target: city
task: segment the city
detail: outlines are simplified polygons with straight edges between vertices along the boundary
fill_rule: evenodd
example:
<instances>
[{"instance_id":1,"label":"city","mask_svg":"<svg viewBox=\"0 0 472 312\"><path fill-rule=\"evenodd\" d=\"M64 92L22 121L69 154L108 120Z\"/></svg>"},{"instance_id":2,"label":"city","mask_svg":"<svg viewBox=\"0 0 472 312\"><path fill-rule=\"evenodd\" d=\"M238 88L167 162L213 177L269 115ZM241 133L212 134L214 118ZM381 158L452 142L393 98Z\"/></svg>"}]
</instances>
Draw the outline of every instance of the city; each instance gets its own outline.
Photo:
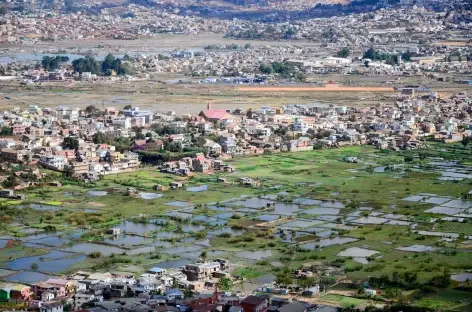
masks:
<instances>
[{"instance_id":1,"label":"city","mask_svg":"<svg viewBox=\"0 0 472 312\"><path fill-rule=\"evenodd\" d=\"M60 312L64 311L283 312L407 312L472 311L472 262L469 255L472 238L472 9L467 1L290 1L67 1L13 0L0 3L0 311Z\"/></svg>"}]
</instances>

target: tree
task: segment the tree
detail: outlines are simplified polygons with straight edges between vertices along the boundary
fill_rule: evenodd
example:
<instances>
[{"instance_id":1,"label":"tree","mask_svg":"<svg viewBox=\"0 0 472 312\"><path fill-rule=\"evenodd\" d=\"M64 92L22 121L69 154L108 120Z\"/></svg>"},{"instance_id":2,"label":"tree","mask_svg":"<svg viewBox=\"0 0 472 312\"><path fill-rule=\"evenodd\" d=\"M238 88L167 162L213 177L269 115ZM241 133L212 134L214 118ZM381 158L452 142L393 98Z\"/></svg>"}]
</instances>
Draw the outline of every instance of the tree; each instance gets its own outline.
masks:
<instances>
[{"instance_id":1,"label":"tree","mask_svg":"<svg viewBox=\"0 0 472 312\"><path fill-rule=\"evenodd\" d=\"M172 142L164 141L164 149L169 151L172 152L177 153L182 151L182 146L180 142Z\"/></svg>"},{"instance_id":2,"label":"tree","mask_svg":"<svg viewBox=\"0 0 472 312\"><path fill-rule=\"evenodd\" d=\"M375 171L375 170L374 166L370 165L366 167L366 171L372 175Z\"/></svg>"},{"instance_id":3,"label":"tree","mask_svg":"<svg viewBox=\"0 0 472 312\"><path fill-rule=\"evenodd\" d=\"M66 137L63 142L62 145L63 148L66 149L70 149L77 150L79 146L79 142L77 138L73 137Z\"/></svg>"},{"instance_id":4,"label":"tree","mask_svg":"<svg viewBox=\"0 0 472 312\"><path fill-rule=\"evenodd\" d=\"M207 141L205 137L201 136L200 136L196 138L196 143L195 141L196 146L201 147L202 147L206 144L206 140Z\"/></svg>"},{"instance_id":5,"label":"tree","mask_svg":"<svg viewBox=\"0 0 472 312\"><path fill-rule=\"evenodd\" d=\"M371 48L370 48L364 53L363 57L364 59L368 59L375 60L376 56L376 52L372 46Z\"/></svg>"},{"instance_id":6,"label":"tree","mask_svg":"<svg viewBox=\"0 0 472 312\"><path fill-rule=\"evenodd\" d=\"M316 279L314 277L311 277L307 278L298 280L298 285L302 288L306 289L311 287L315 285L316 285Z\"/></svg>"},{"instance_id":7,"label":"tree","mask_svg":"<svg viewBox=\"0 0 472 312\"><path fill-rule=\"evenodd\" d=\"M221 279L220 277L219 285L220 289L226 292L227 291L231 291L232 287L232 282L231 278L223 277Z\"/></svg>"},{"instance_id":8,"label":"tree","mask_svg":"<svg viewBox=\"0 0 472 312\"><path fill-rule=\"evenodd\" d=\"M274 73L274 69L271 64L269 64L261 63L259 67L259 71L265 74L272 74Z\"/></svg>"},{"instance_id":9,"label":"tree","mask_svg":"<svg viewBox=\"0 0 472 312\"><path fill-rule=\"evenodd\" d=\"M94 105L90 105L86 107L85 111L88 115L95 116L99 114L100 110L96 107Z\"/></svg>"},{"instance_id":10,"label":"tree","mask_svg":"<svg viewBox=\"0 0 472 312\"><path fill-rule=\"evenodd\" d=\"M90 56L86 56L85 58L80 58L73 61L72 64L75 72L81 73L85 72L89 72L93 74L101 75L102 74L101 69L100 62L97 62L94 57Z\"/></svg>"},{"instance_id":11,"label":"tree","mask_svg":"<svg viewBox=\"0 0 472 312\"><path fill-rule=\"evenodd\" d=\"M69 61L69 57L65 56L58 56L52 57L48 56L44 56L41 61L41 64L45 71L51 71L59 69L62 63L65 63Z\"/></svg>"},{"instance_id":12,"label":"tree","mask_svg":"<svg viewBox=\"0 0 472 312\"><path fill-rule=\"evenodd\" d=\"M464 150L470 142L471 144L472 142L472 137L470 136L464 136L461 142L464 147Z\"/></svg>"},{"instance_id":13,"label":"tree","mask_svg":"<svg viewBox=\"0 0 472 312\"><path fill-rule=\"evenodd\" d=\"M131 110L132 109L132 105L129 104L123 107L125 108L122 109L127 110Z\"/></svg>"},{"instance_id":14,"label":"tree","mask_svg":"<svg viewBox=\"0 0 472 312\"><path fill-rule=\"evenodd\" d=\"M252 108L249 108L246 113L246 117L249 119L252 119L253 117L253 113Z\"/></svg>"},{"instance_id":15,"label":"tree","mask_svg":"<svg viewBox=\"0 0 472 312\"><path fill-rule=\"evenodd\" d=\"M7 126L3 126L0 131L0 135L5 136L11 136L13 134L13 130L12 128Z\"/></svg>"},{"instance_id":16,"label":"tree","mask_svg":"<svg viewBox=\"0 0 472 312\"><path fill-rule=\"evenodd\" d=\"M13 175L9 175L2 183L2 186L6 188L11 188L16 186L20 184L21 182L19 178Z\"/></svg>"},{"instance_id":17,"label":"tree","mask_svg":"<svg viewBox=\"0 0 472 312\"><path fill-rule=\"evenodd\" d=\"M296 76L296 79L300 82L307 82L307 75L306 75L302 73L298 73Z\"/></svg>"},{"instance_id":18,"label":"tree","mask_svg":"<svg viewBox=\"0 0 472 312\"><path fill-rule=\"evenodd\" d=\"M100 144L109 143L110 141L110 140L106 134L102 132L98 132L93 135L92 140L95 144Z\"/></svg>"},{"instance_id":19,"label":"tree","mask_svg":"<svg viewBox=\"0 0 472 312\"><path fill-rule=\"evenodd\" d=\"M194 296L194 292L191 290L187 288L185 288L184 291L184 297L186 298L190 298Z\"/></svg>"},{"instance_id":20,"label":"tree","mask_svg":"<svg viewBox=\"0 0 472 312\"><path fill-rule=\"evenodd\" d=\"M441 275L434 276L430 281L430 284L436 287L442 288L446 288L450 286L451 280L450 271L445 269Z\"/></svg>"},{"instance_id":21,"label":"tree","mask_svg":"<svg viewBox=\"0 0 472 312\"><path fill-rule=\"evenodd\" d=\"M338 56L336 57L347 58L350 54L350 49L347 47L342 48L340 51L338 51L336 55Z\"/></svg>"},{"instance_id":22,"label":"tree","mask_svg":"<svg viewBox=\"0 0 472 312\"><path fill-rule=\"evenodd\" d=\"M297 30L293 28L289 28L285 33L284 35L284 39L289 40L287 39L291 39L295 34L296 36Z\"/></svg>"},{"instance_id":23,"label":"tree","mask_svg":"<svg viewBox=\"0 0 472 312\"><path fill-rule=\"evenodd\" d=\"M207 253L205 250L201 252L200 256L203 262L206 262L207 258Z\"/></svg>"},{"instance_id":24,"label":"tree","mask_svg":"<svg viewBox=\"0 0 472 312\"><path fill-rule=\"evenodd\" d=\"M30 266L31 270L35 271L36 270L40 267L39 266L37 263L33 262Z\"/></svg>"},{"instance_id":25,"label":"tree","mask_svg":"<svg viewBox=\"0 0 472 312\"><path fill-rule=\"evenodd\" d=\"M402 295L402 293L401 289L397 288L390 288L385 291L385 297L389 299L393 299L394 300L398 298Z\"/></svg>"},{"instance_id":26,"label":"tree","mask_svg":"<svg viewBox=\"0 0 472 312\"><path fill-rule=\"evenodd\" d=\"M137 133L135 138L138 139L140 139L141 140L146 138L146 136L141 132L139 132Z\"/></svg>"},{"instance_id":27,"label":"tree","mask_svg":"<svg viewBox=\"0 0 472 312\"><path fill-rule=\"evenodd\" d=\"M402 60L406 62L410 62L411 60L411 53L409 52L405 52L401 54L401 56Z\"/></svg>"},{"instance_id":28,"label":"tree","mask_svg":"<svg viewBox=\"0 0 472 312\"><path fill-rule=\"evenodd\" d=\"M151 129L159 135L164 136L162 135L177 134L182 132L178 129L178 128L173 125L165 124L154 124Z\"/></svg>"},{"instance_id":29,"label":"tree","mask_svg":"<svg viewBox=\"0 0 472 312\"><path fill-rule=\"evenodd\" d=\"M287 286L293 283L293 278L289 269L287 268L283 270L283 271L276 275L276 283L279 285Z\"/></svg>"}]
</instances>

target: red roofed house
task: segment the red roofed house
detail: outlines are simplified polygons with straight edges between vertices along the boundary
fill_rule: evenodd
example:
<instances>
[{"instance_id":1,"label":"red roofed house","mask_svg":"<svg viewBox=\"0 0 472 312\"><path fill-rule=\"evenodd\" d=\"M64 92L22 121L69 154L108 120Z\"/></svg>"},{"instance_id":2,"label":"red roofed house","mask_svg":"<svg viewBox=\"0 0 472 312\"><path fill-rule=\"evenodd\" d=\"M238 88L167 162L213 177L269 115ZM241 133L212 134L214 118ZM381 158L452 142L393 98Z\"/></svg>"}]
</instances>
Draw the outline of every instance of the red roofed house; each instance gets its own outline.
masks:
<instances>
[{"instance_id":1,"label":"red roofed house","mask_svg":"<svg viewBox=\"0 0 472 312\"><path fill-rule=\"evenodd\" d=\"M198 115L201 116L206 120L212 122L221 121L230 119L230 115L223 109L219 109L215 110L207 110L203 111Z\"/></svg>"},{"instance_id":2,"label":"red roofed house","mask_svg":"<svg viewBox=\"0 0 472 312\"><path fill-rule=\"evenodd\" d=\"M100 149L102 149L110 151L114 151L116 150L115 146L106 144L99 144L98 147Z\"/></svg>"},{"instance_id":3,"label":"red roofed house","mask_svg":"<svg viewBox=\"0 0 472 312\"><path fill-rule=\"evenodd\" d=\"M211 109L211 103L208 103L207 108L207 110L203 111L200 112L199 116L203 117L206 121L213 122L221 121L230 119L230 115L223 109Z\"/></svg>"},{"instance_id":4,"label":"red roofed house","mask_svg":"<svg viewBox=\"0 0 472 312\"><path fill-rule=\"evenodd\" d=\"M33 291L37 296L41 296L44 292L47 292L55 294L55 297L64 297L66 294L66 290L64 286L59 285L55 285L44 282L39 282L37 283L33 283L32 286Z\"/></svg>"},{"instance_id":5,"label":"red roofed house","mask_svg":"<svg viewBox=\"0 0 472 312\"><path fill-rule=\"evenodd\" d=\"M247 312L264 312L268 311L269 305L269 301L267 297L265 296L255 296L251 295L251 296L246 297L240 304L244 311Z\"/></svg>"}]
</instances>

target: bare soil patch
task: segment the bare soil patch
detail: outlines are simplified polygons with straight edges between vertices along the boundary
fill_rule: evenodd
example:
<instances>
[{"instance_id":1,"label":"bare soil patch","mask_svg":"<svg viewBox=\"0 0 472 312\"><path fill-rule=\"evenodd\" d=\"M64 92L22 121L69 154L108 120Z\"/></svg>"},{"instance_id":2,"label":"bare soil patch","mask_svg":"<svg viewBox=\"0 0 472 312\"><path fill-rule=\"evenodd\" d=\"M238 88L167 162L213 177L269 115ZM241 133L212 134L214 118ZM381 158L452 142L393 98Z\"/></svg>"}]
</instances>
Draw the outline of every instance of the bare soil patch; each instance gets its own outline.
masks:
<instances>
[{"instance_id":1,"label":"bare soil patch","mask_svg":"<svg viewBox=\"0 0 472 312\"><path fill-rule=\"evenodd\" d=\"M352 87L337 85L327 85L323 87L280 87L276 86L262 87L241 87L237 90L247 92L334 92L332 91L339 92L394 92L394 89L391 87Z\"/></svg>"},{"instance_id":2,"label":"bare soil patch","mask_svg":"<svg viewBox=\"0 0 472 312\"><path fill-rule=\"evenodd\" d=\"M457 46L459 47L472 46L472 44L471 42L461 41L439 41L434 43L435 45L442 46L446 45L447 46Z\"/></svg>"}]
</instances>

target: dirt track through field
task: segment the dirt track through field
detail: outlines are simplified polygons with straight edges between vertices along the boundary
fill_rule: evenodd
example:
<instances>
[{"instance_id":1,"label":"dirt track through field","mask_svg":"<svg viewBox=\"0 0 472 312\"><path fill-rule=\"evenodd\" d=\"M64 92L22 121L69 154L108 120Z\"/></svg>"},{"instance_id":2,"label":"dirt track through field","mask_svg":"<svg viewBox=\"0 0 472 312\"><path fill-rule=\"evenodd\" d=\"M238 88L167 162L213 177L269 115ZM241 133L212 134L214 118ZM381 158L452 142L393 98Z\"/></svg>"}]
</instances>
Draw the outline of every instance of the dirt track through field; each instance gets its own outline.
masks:
<instances>
[{"instance_id":1,"label":"dirt track through field","mask_svg":"<svg viewBox=\"0 0 472 312\"><path fill-rule=\"evenodd\" d=\"M335 85L327 85L323 87L280 87L276 86L258 87L239 87L238 90L245 92L394 92L394 89L391 87L351 87Z\"/></svg>"}]
</instances>

